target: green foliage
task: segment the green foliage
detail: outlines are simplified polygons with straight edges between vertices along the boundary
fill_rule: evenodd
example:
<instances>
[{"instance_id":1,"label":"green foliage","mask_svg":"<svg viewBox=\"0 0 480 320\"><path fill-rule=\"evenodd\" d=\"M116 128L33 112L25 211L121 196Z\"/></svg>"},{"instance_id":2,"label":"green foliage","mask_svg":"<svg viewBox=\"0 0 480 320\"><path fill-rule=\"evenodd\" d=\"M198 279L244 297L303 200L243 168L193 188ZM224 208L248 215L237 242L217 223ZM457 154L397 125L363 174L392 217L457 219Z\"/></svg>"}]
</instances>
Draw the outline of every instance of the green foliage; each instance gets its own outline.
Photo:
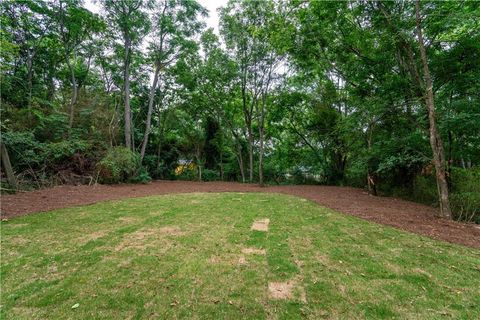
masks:
<instances>
[{"instance_id":1,"label":"green foliage","mask_svg":"<svg viewBox=\"0 0 480 320\"><path fill-rule=\"evenodd\" d=\"M412 194L412 198L417 201L433 206L438 206L438 195L435 177L432 175L424 176L426 175L420 175L415 178L413 188Z\"/></svg>"},{"instance_id":2,"label":"green foliage","mask_svg":"<svg viewBox=\"0 0 480 320\"><path fill-rule=\"evenodd\" d=\"M466 221L472 221L480 224L480 167L470 169L452 168L452 181L451 204L452 210L457 220Z\"/></svg>"},{"instance_id":3,"label":"green foliage","mask_svg":"<svg viewBox=\"0 0 480 320\"><path fill-rule=\"evenodd\" d=\"M80 140L64 140L57 142L41 142L37 140L32 132L6 132L1 136L10 152L11 162L15 164L15 168L20 171L28 169L39 169L43 167L47 169L53 170L56 165L70 159L74 154L86 152L90 146L86 141Z\"/></svg>"},{"instance_id":4,"label":"green foliage","mask_svg":"<svg viewBox=\"0 0 480 320\"><path fill-rule=\"evenodd\" d=\"M108 154L97 167L103 170L101 181L148 181L149 177L165 179L198 179L198 169L175 176L178 159L190 159L203 167L203 180L221 179L243 181L258 181L262 175L268 183L310 183L343 184L365 187L368 173L381 193L397 194L430 204L437 204L436 188L432 177L418 176L432 159L422 81L423 73L416 34L414 2L384 1L355 1L345 2L307 1L229 1L220 11L219 34L205 27L203 19L207 12L197 1L161 0L100 0L102 15L89 12L83 0L51 1L1 1L0 34L2 139L8 144L15 173L25 180L66 182L65 176L92 176L101 154ZM421 12L428 64L432 75L437 125L443 141L446 161L452 169L452 204L461 220L472 213L477 202L475 187L459 189L459 181L470 181L468 177L457 178L456 168L478 166L480 162L480 102L478 91L480 84L480 27L478 23L479 3L421 1ZM123 162L135 162L132 154L113 155L109 148L121 144L132 138L131 150L146 150L141 163L126 169ZM124 135L126 117L131 117L131 132ZM125 112L128 100L131 111Z\"/></svg>"},{"instance_id":5,"label":"green foliage","mask_svg":"<svg viewBox=\"0 0 480 320\"><path fill-rule=\"evenodd\" d=\"M451 180L450 201L451 208L454 218L459 221L473 222L480 223L480 167L467 169L457 168L452 168L450 182ZM406 195L413 200L434 206L438 206L438 200L436 183L434 173L427 176L416 176L412 193Z\"/></svg>"},{"instance_id":6,"label":"green foliage","mask_svg":"<svg viewBox=\"0 0 480 320\"><path fill-rule=\"evenodd\" d=\"M204 169L202 172L202 180L205 181L216 181L220 180L220 175L219 171L215 170L208 169Z\"/></svg>"},{"instance_id":7,"label":"green foliage","mask_svg":"<svg viewBox=\"0 0 480 320\"><path fill-rule=\"evenodd\" d=\"M198 180L198 169L194 168L195 169L187 169L185 170L180 174L174 177L177 179L180 180L185 180L189 181Z\"/></svg>"},{"instance_id":8,"label":"green foliage","mask_svg":"<svg viewBox=\"0 0 480 320\"><path fill-rule=\"evenodd\" d=\"M137 183L141 183L145 184L151 181L152 179L149 174L149 173L145 167L143 166L141 166L139 170L135 176L131 179L131 182Z\"/></svg>"},{"instance_id":9,"label":"green foliage","mask_svg":"<svg viewBox=\"0 0 480 320\"><path fill-rule=\"evenodd\" d=\"M97 166L100 182L109 184L134 181L136 179L139 181L145 180L148 175L144 172L139 177L140 163L140 159L138 154L133 152L127 148L119 146L109 149L104 157L98 162Z\"/></svg>"}]
</instances>

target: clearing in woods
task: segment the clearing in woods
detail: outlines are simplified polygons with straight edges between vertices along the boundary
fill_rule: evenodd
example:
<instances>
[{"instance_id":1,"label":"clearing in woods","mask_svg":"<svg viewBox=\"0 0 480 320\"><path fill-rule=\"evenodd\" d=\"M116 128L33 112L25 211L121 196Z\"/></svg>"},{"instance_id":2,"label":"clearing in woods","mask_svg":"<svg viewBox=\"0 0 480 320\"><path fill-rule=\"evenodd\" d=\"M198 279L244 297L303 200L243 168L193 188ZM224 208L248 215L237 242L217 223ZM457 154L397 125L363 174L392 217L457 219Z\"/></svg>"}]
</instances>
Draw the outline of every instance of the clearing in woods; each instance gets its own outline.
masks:
<instances>
[{"instance_id":1,"label":"clearing in woods","mask_svg":"<svg viewBox=\"0 0 480 320\"><path fill-rule=\"evenodd\" d=\"M480 317L480 250L430 239L342 214L293 196L261 193L198 193L157 196L111 201L13 218L2 223L1 319L168 318L207 319L320 318L454 318L475 319ZM260 226L260 230L251 230L254 225Z\"/></svg>"}]
</instances>

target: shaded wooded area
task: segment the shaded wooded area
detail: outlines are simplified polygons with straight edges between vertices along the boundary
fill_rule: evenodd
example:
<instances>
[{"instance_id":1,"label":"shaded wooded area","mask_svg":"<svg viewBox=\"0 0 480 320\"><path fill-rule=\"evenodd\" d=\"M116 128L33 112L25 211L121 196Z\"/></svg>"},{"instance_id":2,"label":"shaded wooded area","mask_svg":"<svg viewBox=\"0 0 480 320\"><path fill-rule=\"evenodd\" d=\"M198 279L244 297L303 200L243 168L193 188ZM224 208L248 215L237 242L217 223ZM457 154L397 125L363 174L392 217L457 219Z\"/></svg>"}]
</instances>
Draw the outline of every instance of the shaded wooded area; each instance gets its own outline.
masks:
<instances>
[{"instance_id":1,"label":"shaded wooded area","mask_svg":"<svg viewBox=\"0 0 480 320\"><path fill-rule=\"evenodd\" d=\"M220 11L220 33L205 28L206 10L194 1L160 0L100 0L100 14L91 13L80 0L36 1L2 1L1 28L1 65L2 155L2 190L38 188L64 183L85 184L93 183L144 182L154 179L221 180L266 183L309 183L366 187L373 194L394 194L440 207L441 216L480 222L480 21L480 5L475 2L374 2L232 1ZM8 151L16 182L4 174L4 155Z\"/></svg>"}]
</instances>

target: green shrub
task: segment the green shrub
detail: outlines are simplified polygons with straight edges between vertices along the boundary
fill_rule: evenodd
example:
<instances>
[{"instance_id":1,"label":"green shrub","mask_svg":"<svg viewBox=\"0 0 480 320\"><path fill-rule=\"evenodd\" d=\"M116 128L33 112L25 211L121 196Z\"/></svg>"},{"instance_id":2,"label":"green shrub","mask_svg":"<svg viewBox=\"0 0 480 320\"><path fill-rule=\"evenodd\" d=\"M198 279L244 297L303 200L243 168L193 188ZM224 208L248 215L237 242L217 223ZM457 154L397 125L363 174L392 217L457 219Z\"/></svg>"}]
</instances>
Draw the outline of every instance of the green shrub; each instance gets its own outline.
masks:
<instances>
[{"instance_id":1,"label":"green shrub","mask_svg":"<svg viewBox=\"0 0 480 320\"><path fill-rule=\"evenodd\" d=\"M189 181L198 180L198 169L196 168L194 169L188 169L184 170L181 174L177 175L175 175L175 179L180 180Z\"/></svg>"},{"instance_id":2,"label":"green shrub","mask_svg":"<svg viewBox=\"0 0 480 320\"><path fill-rule=\"evenodd\" d=\"M456 168L452 168L452 189L450 195L451 208L455 219L457 220L480 223L480 167L468 169Z\"/></svg>"},{"instance_id":3,"label":"green shrub","mask_svg":"<svg viewBox=\"0 0 480 320\"><path fill-rule=\"evenodd\" d=\"M228 181L242 181L241 174L239 167L237 162L232 161L224 164L223 168L224 174L224 179Z\"/></svg>"},{"instance_id":4,"label":"green shrub","mask_svg":"<svg viewBox=\"0 0 480 320\"><path fill-rule=\"evenodd\" d=\"M115 147L110 149L104 157L97 163L97 167L99 174L99 178L100 182L110 184L133 181L139 172L140 166L140 159L139 155L124 147Z\"/></svg>"},{"instance_id":5,"label":"green shrub","mask_svg":"<svg viewBox=\"0 0 480 320\"><path fill-rule=\"evenodd\" d=\"M9 151L9 155L12 163L15 167L16 171L22 171L28 169L35 169L45 167L51 169L57 164L67 161L76 153L83 153L89 150L90 146L86 141L78 139L64 140L57 142L41 142L37 140L33 133L24 131L25 132L6 132L1 135Z\"/></svg>"},{"instance_id":6,"label":"green shrub","mask_svg":"<svg viewBox=\"0 0 480 320\"><path fill-rule=\"evenodd\" d=\"M474 222L480 224L480 193L476 192L465 192L461 193L451 193L450 198L450 203L454 219L459 221Z\"/></svg>"},{"instance_id":7,"label":"green shrub","mask_svg":"<svg viewBox=\"0 0 480 320\"><path fill-rule=\"evenodd\" d=\"M141 166L138 172L131 180L133 182L137 183L141 183L145 184L151 181L152 179L149 174L147 169L143 166Z\"/></svg>"},{"instance_id":8,"label":"green shrub","mask_svg":"<svg viewBox=\"0 0 480 320\"><path fill-rule=\"evenodd\" d=\"M433 206L438 205L438 194L435 177L433 174L428 176L417 176L414 181L412 196L415 201L427 204Z\"/></svg>"},{"instance_id":9,"label":"green shrub","mask_svg":"<svg viewBox=\"0 0 480 320\"><path fill-rule=\"evenodd\" d=\"M480 168L463 169L461 168L452 168L451 176L450 204L454 220L472 222L480 223ZM438 206L438 198L436 182L434 173L428 176L417 176L415 179L412 195L413 200L433 206Z\"/></svg>"},{"instance_id":10,"label":"green shrub","mask_svg":"<svg viewBox=\"0 0 480 320\"><path fill-rule=\"evenodd\" d=\"M215 170L205 169L204 169L202 173L202 180L205 181L216 181L220 180L220 176L219 172Z\"/></svg>"}]
</instances>

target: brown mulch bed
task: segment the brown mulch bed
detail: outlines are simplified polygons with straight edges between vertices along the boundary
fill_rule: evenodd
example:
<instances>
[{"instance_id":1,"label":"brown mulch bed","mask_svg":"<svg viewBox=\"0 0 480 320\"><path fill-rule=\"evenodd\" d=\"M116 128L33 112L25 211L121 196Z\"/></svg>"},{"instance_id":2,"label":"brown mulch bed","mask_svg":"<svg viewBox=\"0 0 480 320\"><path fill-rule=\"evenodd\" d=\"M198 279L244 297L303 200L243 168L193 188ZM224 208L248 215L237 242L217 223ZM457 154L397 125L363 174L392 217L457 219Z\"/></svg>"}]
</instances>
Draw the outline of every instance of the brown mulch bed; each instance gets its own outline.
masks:
<instances>
[{"instance_id":1,"label":"brown mulch bed","mask_svg":"<svg viewBox=\"0 0 480 320\"><path fill-rule=\"evenodd\" d=\"M271 186L262 188L256 185L226 182L194 182L172 181L157 181L144 185L134 185L126 184L120 185L70 186L66 185L52 188L1 196L1 209L2 219L10 218L30 213L68 207L95 203L99 201L173 193L206 192L268 192L289 194L299 196L316 202L321 205L367 220L390 226L432 238L476 248L480 248L480 226L471 224L464 224L435 217L436 209L420 204L390 197L374 197L359 189L346 187L297 185L293 186Z\"/></svg>"}]
</instances>

